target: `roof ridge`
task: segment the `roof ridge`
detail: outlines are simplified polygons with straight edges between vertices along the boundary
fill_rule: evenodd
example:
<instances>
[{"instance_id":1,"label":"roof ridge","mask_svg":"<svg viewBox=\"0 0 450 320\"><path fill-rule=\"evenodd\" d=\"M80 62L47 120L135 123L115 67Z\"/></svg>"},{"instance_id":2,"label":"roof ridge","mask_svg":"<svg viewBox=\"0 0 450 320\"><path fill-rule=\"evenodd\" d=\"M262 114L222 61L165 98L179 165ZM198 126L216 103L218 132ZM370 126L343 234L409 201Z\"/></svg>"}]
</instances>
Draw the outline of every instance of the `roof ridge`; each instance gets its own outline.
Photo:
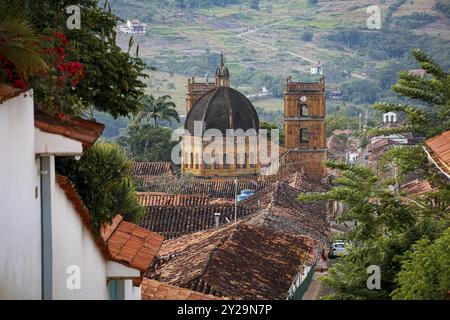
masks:
<instances>
[{"instance_id":1,"label":"roof ridge","mask_svg":"<svg viewBox=\"0 0 450 320\"><path fill-rule=\"evenodd\" d=\"M106 223L103 224L100 232L102 237L105 242L109 242L108 241L117 228L121 223L123 221L123 217L119 214L117 214L112 220L110 224Z\"/></svg>"},{"instance_id":2,"label":"roof ridge","mask_svg":"<svg viewBox=\"0 0 450 320\"><path fill-rule=\"evenodd\" d=\"M222 238L214 247L210 252L210 253L204 267L203 267L201 272L199 276L199 278L204 276L207 270L214 255L225 243L227 241L231 239L237 231L237 227L242 223L242 221L238 221L238 222L232 224L224 228L216 230L218 232L222 231L226 229L232 229L232 230L228 236Z\"/></svg>"}]
</instances>

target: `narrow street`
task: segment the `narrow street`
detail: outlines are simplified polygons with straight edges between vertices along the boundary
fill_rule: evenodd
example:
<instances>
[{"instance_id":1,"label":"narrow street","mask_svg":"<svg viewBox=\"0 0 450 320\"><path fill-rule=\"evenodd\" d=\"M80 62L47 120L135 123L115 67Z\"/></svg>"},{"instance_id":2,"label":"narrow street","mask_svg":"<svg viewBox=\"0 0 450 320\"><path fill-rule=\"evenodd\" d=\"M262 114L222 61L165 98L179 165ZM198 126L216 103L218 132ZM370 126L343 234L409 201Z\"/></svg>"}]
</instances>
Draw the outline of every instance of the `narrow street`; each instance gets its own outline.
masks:
<instances>
[{"instance_id":1,"label":"narrow street","mask_svg":"<svg viewBox=\"0 0 450 320\"><path fill-rule=\"evenodd\" d=\"M327 271L321 272L316 271L313 278L308 290L304 295L302 299L303 300L319 300L328 295L332 293L332 290L327 287L318 280L319 277L327 274L328 272ZM329 268L338 261L336 260L338 259L328 259L328 268Z\"/></svg>"}]
</instances>

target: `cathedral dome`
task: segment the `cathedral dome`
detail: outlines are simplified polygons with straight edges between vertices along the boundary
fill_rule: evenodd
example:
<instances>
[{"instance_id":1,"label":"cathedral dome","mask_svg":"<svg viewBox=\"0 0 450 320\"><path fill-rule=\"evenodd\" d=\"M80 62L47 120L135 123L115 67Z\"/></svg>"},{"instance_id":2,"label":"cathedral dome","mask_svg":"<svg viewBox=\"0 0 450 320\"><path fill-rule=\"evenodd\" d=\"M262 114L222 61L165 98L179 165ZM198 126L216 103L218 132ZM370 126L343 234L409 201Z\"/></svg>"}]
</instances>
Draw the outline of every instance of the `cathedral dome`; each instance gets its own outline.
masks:
<instances>
[{"instance_id":1,"label":"cathedral dome","mask_svg":"<svg viewBox=\"0 0 450 320\"><path fill-rule=\"evenodd\" d=\"M243 95L238 91L227 86L218 86L201 97L193 106L187 116L185 128L194 136L194 123L198 121L202 123L202 134L209 129L218 129L225 135L227 129L241 129L245 131L252 129L259 131L259 119L256 111L252 103Z\"/></svg>"}]
</instances>

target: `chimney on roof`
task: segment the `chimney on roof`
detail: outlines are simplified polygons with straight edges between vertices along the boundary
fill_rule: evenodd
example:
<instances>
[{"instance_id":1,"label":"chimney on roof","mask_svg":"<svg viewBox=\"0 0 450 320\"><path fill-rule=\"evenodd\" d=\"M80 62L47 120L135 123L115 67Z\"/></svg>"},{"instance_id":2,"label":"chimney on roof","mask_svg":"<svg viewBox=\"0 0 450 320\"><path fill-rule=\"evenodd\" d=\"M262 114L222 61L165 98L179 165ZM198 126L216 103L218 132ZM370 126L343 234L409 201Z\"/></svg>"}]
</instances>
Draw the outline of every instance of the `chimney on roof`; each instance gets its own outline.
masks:
<instances>
[{"instance_id":1,"label":"chimney on roof","mask_svg":"<svg viewBox=\"0 0 450 320\"><path fill-rule=\"evenodd\" d=\"M220 226L220 221L221 213L216 213L214 214L215 222L215 228L219 228Z\"/></svg>"}]
</instances>

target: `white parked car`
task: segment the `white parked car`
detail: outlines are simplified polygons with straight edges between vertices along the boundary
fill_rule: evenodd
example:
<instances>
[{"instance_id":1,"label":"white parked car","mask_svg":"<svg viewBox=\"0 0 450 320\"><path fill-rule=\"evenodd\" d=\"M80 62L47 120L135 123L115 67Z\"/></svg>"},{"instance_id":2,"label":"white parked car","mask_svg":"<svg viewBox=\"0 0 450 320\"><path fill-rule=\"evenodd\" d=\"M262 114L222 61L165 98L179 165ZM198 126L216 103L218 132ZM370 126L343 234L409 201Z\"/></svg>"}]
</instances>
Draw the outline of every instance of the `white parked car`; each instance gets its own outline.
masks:
<instances>
[{"instance_id":1,"label":"white parked car","mask_svg":"<svg viewBox=\"0 0 450 320\"><path fill-rule=\"evenodd\" d=\"M331 243L330 250L330 256L331 258L340 257L344 256L348 254L348 243L345 241L336 240Z\"/></svg>"}]
</instances>

